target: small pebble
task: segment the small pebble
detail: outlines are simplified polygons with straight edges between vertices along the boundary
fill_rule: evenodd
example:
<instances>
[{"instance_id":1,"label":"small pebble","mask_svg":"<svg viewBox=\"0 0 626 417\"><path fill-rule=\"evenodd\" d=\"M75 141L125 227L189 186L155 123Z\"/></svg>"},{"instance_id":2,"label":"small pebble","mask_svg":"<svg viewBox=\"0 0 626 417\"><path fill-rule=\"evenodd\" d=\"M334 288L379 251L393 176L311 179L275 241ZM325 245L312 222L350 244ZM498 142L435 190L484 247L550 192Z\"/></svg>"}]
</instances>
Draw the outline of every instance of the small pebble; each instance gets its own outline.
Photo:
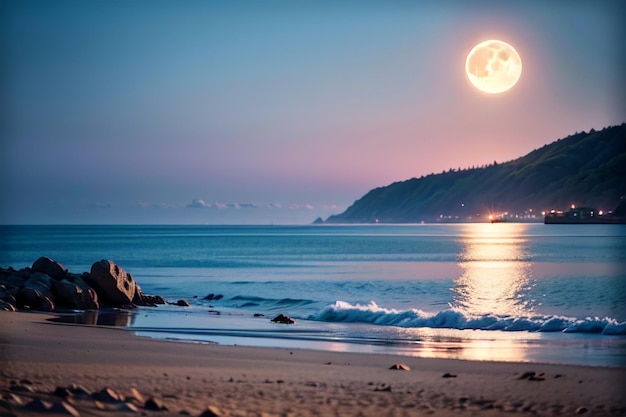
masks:
<instances>
[{"instance_id":1,"label":"small pebble","mask_svg":"<svg viewBox=\"0 0 626 417\"><path fill-rule=\"evenodd\" d=\"M200 414L199 417L222 417L223 415L221 411L216 407L212 406L208 406L203 413Z\"/></svg>"},{"instance_id":2,"label":"small pebble","mask_svg":"<svg viewBox=\"0 0 626 417\"><path fill-rule=\"evenodd\" d=\"M116 411L126 412L130 412L137 413L138 409L134 404L125 402L124 403L120 403L117 407Z\"/></svg>"},{"instance_id":3,"label":"small pebble","mask_svg":"<svg viewBox=\"0 0 626 417\"><path fill-rule=\"evenodd\" d=\"M58 386L52 394L52 395L63 398L67 398L72 396L71 392L67 389L68 388Z\"/></svg>"},{"instance_id":4,"label":"small pebble","mask_svg":"<svg viewBox=\"0 0 626 417\"><path fill-rule=\"evenodd\" d=\"M8 393L2 397L3 400L10 405L17 405L19 406L23 404L22 398L17 395L12 393Z\"/></svg>"},{"instance_id":5,"label":"small pebble","mask_svg":"<svg viewBox=\"0 0 626 417\"><path fill-rule=\"evenodd\" d=\"M9 389L14 392L34 392L33 388L29 385L19 384L12 384Z\"/></svg>"},{"instance_id":6,"label":"small pebble","mask_svg":"<svg viewBox=\"0 0 626 417\"><path fill-rule=\"evenodd\" d=\"M36 398L27 404L26 404L25 408L30 411L41 412L48 412L50 409L52 405L48 402L42 400L38 398Z\"/></svg>"},{"instance_id":7,"label":"small pebble","mask_svg":"<svg viewBox=\"0 0 626 417\"><path fill-rule=\"evenodd\" d=\"M110 388L104 388L99 392L93 394L93 399L104 402L118 402L123 401L123 397L118 393L114 390Z\"/></svg>"},{"instance_id":8,"label":"small pebble","mask_svg":"<svg viewBox=\"0 0 626 417\"><path fill-rule=\"evenodd\" d=\"M132 387L128 392L127 396L127 400L134 400L140 403L145 403L145 400L142 394L134 387Z\"/></svg>"},{"instance_id":9,"label":"small pebble","mask_svg":"<svg viewBox=\"0 0 626 417\"><path fill-rule=\"evenodd\" d=\"M80 417L79 413L74 407L67 403L63 401L55 403L54 403L50 409L51 412L62 414L69 415L73 417Z\"/></svg>"},{"instance_id":10,"label":"small pebble","mask_svg":"<svg viewBox=\"0 0 626 417\"><path fill-rule=\"evenodd\" d=\"M163 410L167 410L167 408L163 403L162 401L157 398L151 397L145 403L144 408L148 410L159 411Z\"/></svg>"}]
</instances>

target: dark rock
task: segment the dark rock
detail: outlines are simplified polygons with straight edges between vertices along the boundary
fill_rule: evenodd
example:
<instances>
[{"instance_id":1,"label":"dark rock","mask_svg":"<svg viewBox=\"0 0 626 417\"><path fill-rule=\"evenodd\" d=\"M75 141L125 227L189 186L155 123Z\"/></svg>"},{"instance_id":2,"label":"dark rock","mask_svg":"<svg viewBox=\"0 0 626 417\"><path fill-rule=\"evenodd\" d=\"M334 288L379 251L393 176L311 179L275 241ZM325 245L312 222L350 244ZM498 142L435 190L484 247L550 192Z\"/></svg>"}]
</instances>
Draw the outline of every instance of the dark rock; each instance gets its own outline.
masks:
<instances>
[{"instance_id":1,"label":"dark rock","mask_svg":"<svg viewBox=\"0 0 626 417\"><path fill-rule=\"evenodd\" d=\"M219 294L216 295L212 293L204 297L204 300L219 300L223 298L223 295Z\"/></svg>"},{"instance_id":2,"label":"dark rock","mask_svg":"<svg viewBox=\"0 0 626 417\"><path fill-rule=\"evenodd\" d=\"M145 403L144 408L148 410L157 411L168 410L166 406L164 405L162 401L157 398L152 397L145 401Z\"/></svg>"},{"instance_id":3,"label":"dark rock","mask_svg":"<svg viewBox=\"0 0 626 417\"><path fill-rule=\"evenodd\" d=\"M255 317L265 317L265 315L261 313L256 313L252 316Z\"/></svg>"},{"instance_id":4,"label":"dark rock","mask_svg":"<svg viewBox=\"0 0 626 417\"><path fill-rule=\"evenodd\" d=\"M83 399L92 398L92 394L87 389L80 385L73 384L67 387L57 386L52 395L63 398L78 398Z\"/></svg>"},{"instance_id":5,"label":"dark rock","mask_svg":"<svg viewBox=\"0 0 626 417\"><path fill-rule=\"evenodd\" d=\"M131 275L125 271L111 260L102 260L92 265L90 274L87 282L95 289L99 297L110 302L114 305L123 305L131 303L135 294L135 282Z\"/></svg>"},{"instance_id":6,"label":"dark rock","mask_svg":"<svg viewBox=\"0 0 626 417\"><path fill-rule=\"evenodd\" d=\"M83 399L92 397L92 393L84 387L82 385L72 384L68 387L67 386L68 391L73 395L78 398L83 398Z\"/></svg>"},{"instance_id":7,"label":"dark rock","mask_svg":"<svg viewBox=\"0 0 626 417\"><path fill-rule=\"evenodd\" d=\"M126 400L129 401L134 401L139 404L144 404L145 402L143 395L134 387L133 387L127 392L126 396Z\"/></svg>"},{"instance_id":8,"label":"dark rock","mask_svg":"<svg viewBox=\"0 0 626 417\"><path fill-rule=\"evenodd\" d=\"M120 404L116 407L115 411L123 412L127 412L138 413L139 411L137 407L134 404L125 402Z\"/></svg>"},{"instance_id":9,"label":"dark rock","mask_svg":"<svg viewBox=\"0 0 626 417\"><path fill-rule=\"evenodd\" d=\"M52 278L56 280L64 279L68 271L59 263L53 260L48 257L41 257L33 263L32 268L31 268L33 272L40 272L46 274Z\"/></svg>"},{"instance_id":10,"label":"dark rock","mask_svg":"<svg viewBox=\"0 0 626 417\"><path fill-rule=\"evenodd\" d=\"M17 395L13 393L7 393L9 394L4 394L0 399L0 405L1 405L5 406L5 408L10 408L13 406L19 406L23 405L23 401L22 398Z\"/></svg>"},{"instance_id":11,"label":"dark rock","mask_svg":"<svg viewBox=\"0 0 626 417\"><path fill-rule=\"evenodd\" d=\"M201 417L221 417L225 415L218 408L213 406L209 406L198 416Z\"/></svg>"},{"instance_id":12,"label":"dark rock","mask_svg":"<svg viewBox=\"0 0 626 417\"><path fill-rule=\"evenodd\" d=\"M19 290L17 300L19 305L28 307L35 310L48 311L54 311L54 298L52 290L52 278L46 274L38 272L32 274L28 280L24 283L23 287Z\"/></svg>"},{"instance_id":13,"label":"dark rock","mask_svg":"<svg viewBox=\"0 0 626 417\"><path fill-rule=\"evenodd\" d=\"M545 377L544 373L541 373L537 374L537 373L533 371L528 371L530 372L526 372L516 379L522 380L525 379L531 381L544 381Z\"/></svg>"},{"instance_id":14,"label":"dark rock","mask_svg":"<svg viewBox=\"0 0 626 417\"><path fill-rule=\"evenodd\" d=\"M99 308L98 298L95 290L91 288L85 289L81 288L76 282L71 282L66 279L53 282L53 286L56 297L57 304L60 305L83 310L95 309Z\"/></svg>"},{"instance_id":15,"label":"dark rock","mask_svg":"<svg viewBox=\"0 0 626 417\"><path fill-rule=\"evenodd\" d=\"M63 398L67 398L72 396L71 392L67 388L58 386L52 394L52 395L57 396Z\"/></svg>"},{"instance_id":16,"label":"dark rock","mask_svg":"<svg viewBox=\"0 0 626 417\"><path fill-rule=\"evenodd\" d=\"M17 311L17 307L16 302L12 303L3 299L0 299L0 311Z\"/></svg>"},{"instance_id":17,"label":"dark rock","mask_svg":"<svg viewBox=\"0 0 626 417\"><path fill-rule=\"evenodd\" d=\"M10 386L8 390L15 392L34 392L33 388L28 384L16 383L13 381Z\"/></svg>"},{"instance_id":18,"label":"dark rock","mask_svg":"<svg viewBox=\"0 0 626 417\"><path fill-rule=\"evenodd\" d=\"M444 378L455 378L458 376L455 374L446 373L441 376Z\"/></svg>"},{"instance_id":19,"label":"dark rock","mask_svg":"<svg viewBox=\"0 0 626 417\"><path fill-rule=\"evenodd\" d=\"M63 401L52 404L49 410L50 412L58 414L69 415L75 417L80 417L80 415L78 411L72 406L64 401Z\"/></svg>"},{"instance_id":20,"label":"dark rock","mask_svg":"<svg viewBox=\"0 0 626 417\"><path fill-rule=\"evenodd\" d=\"M136 283L136 288L134 296L132 301L134 305L140 306L144 306L155 307L160 304L161 305L166 304L166 301L160 296L149 295L143 294L140 287Z\"/></svg>"},{"instance_id":21,"label":"dark rock","mask_svg":"<svg viewBox=\"0 0 626 417\"><path fill-rule=\"evenodd\" d=\"M25 408L30 411L39 412L47 412L51 409L52 405L48 402L42 400L38 398L36 398L24 406L26 407Z\"/></svg>"},{"instance_id":22,"label":"dark rock","mask_svg":"<svg viewBox=\"0 0 626 417\"><path fill-rule=\"evenodd\" d=\"M22 286L24 282L21 278L17 278L20 282L16 285L10 285L12 284L5 285L4 283L0 284L0 310L11 311L15 311L17 308L17 304L16 297L17 293ZM5 281L4 276L0 276L0 280Z\"/></svg>"},{"instance_id":23,"label":"dark rock","mask_svg":"<svg viewBox=\"0 0 626 417\"><path fill-rule=\"evenodd\" d=\"M121 402L125 399L119 393L114 390L110 388L105 388L100 391L91 395L93 399L98 401L110 403L115 402Z\"/></svg>"},{"instance_id":24,"label":"dark rock","mask_svg":"<svg viewBox=\"0 0 626 417\"><path fill-rule=\"evenodd\" d=\"M295 320L283 314L280 314L271 320L272 322L284 324L295 324Z\"/></svg>"},{"instance_id":25,"label":"dark rock","mask_svg":"<svg viewBox=\"0 0 626 417\"><path fill-rule=\"evenodd\" d=\"M15 296L17 292L23 285L30 276L30 274L23 276L17 271L2 270L0 274L0 298L5 299L6 301L6 296L11 295Z\"/></svg>"},{"instance_id":26,"label":"dark rock","mask_svg":"<svg viewBox=\"0 0 626 417\"><path fill-rule=\"evenodd\" d=\"M190 305L186 300L182 299L181 299L174 303L174 304L178 306L186 307L190 307Z\"/></svg>"}]
</instances>

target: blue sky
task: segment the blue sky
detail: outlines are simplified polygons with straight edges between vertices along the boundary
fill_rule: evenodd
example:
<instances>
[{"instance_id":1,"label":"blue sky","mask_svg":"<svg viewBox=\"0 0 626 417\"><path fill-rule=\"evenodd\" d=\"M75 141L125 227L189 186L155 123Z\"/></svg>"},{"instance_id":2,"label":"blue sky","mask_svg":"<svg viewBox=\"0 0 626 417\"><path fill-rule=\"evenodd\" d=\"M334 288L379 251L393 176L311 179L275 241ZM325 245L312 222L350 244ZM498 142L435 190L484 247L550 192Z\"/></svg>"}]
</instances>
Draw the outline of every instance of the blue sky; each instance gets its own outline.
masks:
<instances>
[{"instance_id":1,"label":"blue sky","mask_svg":"<svg viewBox=\"0 0 626 417\"><path fill-rule=\"evenodd\" d=\"M283 1L7 1L2 3L2 156L2 223L304 223L342 211L371 188L448 169L513 159L569 134L626 122L624 28L625 8L620 1L503 2L499 1L342 1L295 2ZM464 73L465 56L476 43L493 38L510 42L522 56L523 70L519 83L507 93L491 97L470 86Z\"/></svg>"}]
</instances>

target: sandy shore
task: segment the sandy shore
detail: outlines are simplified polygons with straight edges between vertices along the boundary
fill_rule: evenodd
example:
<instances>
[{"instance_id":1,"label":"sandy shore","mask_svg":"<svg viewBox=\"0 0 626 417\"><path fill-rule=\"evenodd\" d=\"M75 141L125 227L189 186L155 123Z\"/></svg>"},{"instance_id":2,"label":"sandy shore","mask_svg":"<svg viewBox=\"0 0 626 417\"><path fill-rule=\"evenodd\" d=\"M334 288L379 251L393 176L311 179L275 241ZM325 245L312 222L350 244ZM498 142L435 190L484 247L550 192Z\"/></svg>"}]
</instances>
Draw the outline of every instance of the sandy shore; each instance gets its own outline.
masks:
<instances>
[{"instance_id":1,"label":"sandy shore","mask_svg":"<svg viewBox=\"0 0 626 417\"><path fill-rule=\"evenodd\" d=\"M124 329L50 323L43 314L0 312L0 416L21 416L38 415L36 398L46 401L64 415L97 416L149 415L288 416L484 416L551 415L626 416L626 398L623 394L626 369L425 359L385 355L357 354L269 348L255 348L172 342L141 338ZM93 394L108 388L127 396L124 402L75 392L62 403L63 397L52 395L57 387L67 388L76 383ZM146 401L152 397L168 409L156 412L146 408ZM389 370L390 366L401 361L411 370ZM529 372L535 372L536 378L522 377Z\"/></svg>"}]
</instances>

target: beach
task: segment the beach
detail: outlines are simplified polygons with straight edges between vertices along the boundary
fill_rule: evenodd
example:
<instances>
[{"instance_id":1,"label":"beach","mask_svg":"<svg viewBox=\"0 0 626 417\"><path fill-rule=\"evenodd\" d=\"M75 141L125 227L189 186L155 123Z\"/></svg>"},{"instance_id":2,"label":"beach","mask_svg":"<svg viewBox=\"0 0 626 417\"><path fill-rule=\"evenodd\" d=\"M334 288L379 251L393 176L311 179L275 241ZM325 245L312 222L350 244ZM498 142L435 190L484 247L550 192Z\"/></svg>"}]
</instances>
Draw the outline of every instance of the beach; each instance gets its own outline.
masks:
<instances>
[{"instance_id":1,"label":"beach","mask_svg":"<svg viewBox=\"0 0 626 417\"><path fill-rule=\"evenodd\" d=\"M32 399L43 400L61 410L62 397L51 394L58 388L81 386L92 396L70 394L65 400L61 415L70 415L68 409L81 416L166 415L271 416L436 416L477 415L483 416L564 415L613 416L626 415L626 400L622 394L626 373L625 368L542 364L485 362L292 349L232 346L158 340L136 336L128 328L51 323L47 314L0 312L1 415L29 416L35 414ZM125 396L124 402L102 399L102 391L107 388ZM389 368L399 362L411 370L395 370ZM164 409L154 412L155 404Z\"/></svg>"}]
</instances>

